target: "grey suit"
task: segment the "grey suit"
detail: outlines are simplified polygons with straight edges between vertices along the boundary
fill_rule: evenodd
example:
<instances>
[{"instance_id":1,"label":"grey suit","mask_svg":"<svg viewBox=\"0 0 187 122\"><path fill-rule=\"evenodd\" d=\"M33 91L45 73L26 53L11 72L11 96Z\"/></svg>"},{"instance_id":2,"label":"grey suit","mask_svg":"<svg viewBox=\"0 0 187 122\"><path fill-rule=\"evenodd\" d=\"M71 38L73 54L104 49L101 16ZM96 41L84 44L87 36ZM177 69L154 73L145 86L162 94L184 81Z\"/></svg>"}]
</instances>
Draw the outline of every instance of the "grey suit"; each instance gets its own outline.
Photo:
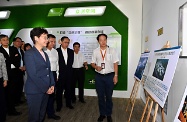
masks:
<instances>
[{"instance_id":1,"label":"grey suit","mask_svg":"<svg viewBox=\"0 0 187 122\"><path fill-rule=\"evenodd\" d=\"M3 84L4 80L8 80L8 78L6 66L5 59L2 53L0 53L0 109L1 107L0 112L0 122L4 122L6 119L6 105L4 92L4 88Z\"/></svg>"},{"instance_id":2,"label":"grey suit","mask_svg":"<svg viewBox=\"0 0 187 122\"><path fill-rule=\"evenodd\" d=\"M8 80L8 78L6 66L5 59L2 53L0 53L0 78L4 77L3 78L3 80Z\"/></svg>"}]
</instances>

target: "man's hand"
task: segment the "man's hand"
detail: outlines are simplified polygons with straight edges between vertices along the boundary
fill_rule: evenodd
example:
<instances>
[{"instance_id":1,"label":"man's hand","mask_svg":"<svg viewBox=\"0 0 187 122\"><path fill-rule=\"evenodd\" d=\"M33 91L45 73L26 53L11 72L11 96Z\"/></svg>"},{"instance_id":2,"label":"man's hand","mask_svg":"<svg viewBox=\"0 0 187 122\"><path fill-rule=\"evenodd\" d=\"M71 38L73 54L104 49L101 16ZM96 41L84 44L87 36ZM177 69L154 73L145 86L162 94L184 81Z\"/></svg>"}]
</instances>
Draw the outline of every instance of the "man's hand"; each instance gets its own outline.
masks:
<instances>
[{"instance_id":1,"label":"man's hand","mask_svg":"<svg viewBox=\"0 0 187 122\"><path fill-rule=\"evenodd\" d=\"M48 89L47 94L51 94L54 93L54 86L52 86Z\"/></svg>"},{"instance_id":2,"label":"man's hand","mask_svg":"<svg viewBox=\"0 0 187 122\"><path fill-rule=\"evenodd\" d=\"M3 85L3 87L6 87L7 86L7 82L8 81L4 80Z\"/></svg>"},{"instance_id":3,"label":"man's hand","mask_svg":"<svg viewBox=\"0 0 187 122\"><path fill-rule=\"evenodd\" d=\"M88 66L86 65L85 64L85 69L88 70Z\"/></svg>"},{"instance_id":4,"label":"man's hand","mask_svg":"<svg viewBox=\"0 0 187 122\"><path fill-rule=\"evenodd\" d=\"M115 86L117 84L118 80L118 76L114 76L113 81Z\"/></svg>"},{"instance_id":5,"label":"man's hand","mask_svg":"<svg viewBox=\"0 0 187 122\"><path fill-rule=\"evenodd\" d=\"M18 68L22 71L25 71L25 66L21 67Z\"/></svg>"},{"instance_id":6,"label":"man's hand","mask_svg":"<svg viewBox=\"0 0 187 122\"><path fill-rule=\"evenodd\" d=\"M102 69L102 67L98 66L97 65L95 69L98 71L101 71Z\"/></svg>"}]
</instances>

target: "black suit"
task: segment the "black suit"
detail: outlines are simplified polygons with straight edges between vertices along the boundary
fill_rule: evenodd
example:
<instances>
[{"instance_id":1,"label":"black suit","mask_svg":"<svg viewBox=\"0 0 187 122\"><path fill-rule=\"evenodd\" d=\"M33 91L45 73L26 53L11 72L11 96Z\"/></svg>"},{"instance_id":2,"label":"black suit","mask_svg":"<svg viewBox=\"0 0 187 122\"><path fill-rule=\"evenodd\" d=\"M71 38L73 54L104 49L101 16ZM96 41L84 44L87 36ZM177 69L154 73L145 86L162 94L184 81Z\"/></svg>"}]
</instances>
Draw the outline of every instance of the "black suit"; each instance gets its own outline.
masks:
<instances>
[{"instance_id":1,"label":"black suit","mask_svg":"<svg viewBox=\"0 0 187 122\"><path fill-rule=\"evenodd\" d=\"M7 104L8 113L11 113L15 111L15 92L16 84L14 74L14 69L11 69L11 64L12 64L17 68L19 68L20 64L20 60L21 58L17 49L14 47L9 46L8 49L9 47L9 54L7 53L5 49L1 46L0 48L0 52L4 55L7 69L8 79L7 86L5 90L6 94L6 98Z\"/></svg>"},{"instance_id":2,"label":"black suit","mask_svg":"<svg viewBox=\"0 0 187 122\"><path fill-rule=\"evenodd\" d=\"M20 103L23 90L24 80L23 81L23 76L25 73L25 71L20 70L22 69L17 68L13 69L14 71L14 76L16 84L16 90L15 97L16 95L15 103L19 104ZM24 52L20 47L20 52L18 51L19 52L19 56L21 57L19 61L20 62L20 66L19 67L21 66L21 59L23 62L23 67L24 65Z\"/></svg>"},{"instance_id":3,"label":"black suit","mask_svg":"<svg viewBox=\"0 0 187 122\"><path fill-rule=\"evenodd\" d=\"M57 109L61 109L62 105L62 94L65 88L66 96L66 107L71 106L71 90L72 74L73 72L72 67L74 59L74 54L73 50L72 50L68 48L67 49L67 64L65 64L65 62L61 48L62 47L58 48L57 49L57 50L59 58L59 75L58 80L56 86L57 86L56 97L57 105Z\"/></svg>"}]
</instances>

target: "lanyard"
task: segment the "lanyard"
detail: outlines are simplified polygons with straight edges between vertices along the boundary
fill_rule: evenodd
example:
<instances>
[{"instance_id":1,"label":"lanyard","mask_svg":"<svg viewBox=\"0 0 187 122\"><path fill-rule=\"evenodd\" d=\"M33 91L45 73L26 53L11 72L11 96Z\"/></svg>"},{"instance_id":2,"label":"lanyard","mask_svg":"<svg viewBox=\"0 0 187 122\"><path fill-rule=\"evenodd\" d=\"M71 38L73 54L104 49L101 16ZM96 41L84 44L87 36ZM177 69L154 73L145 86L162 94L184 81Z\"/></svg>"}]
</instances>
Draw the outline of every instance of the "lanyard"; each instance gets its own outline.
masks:
<instances>
[{"instance_id":1,"label":"lanyard","mask_svg":"<svg viewBox=\"0 0 187 122\"><path fill-rule=\"evenodd\" d=\"M104 60L106 53L106 49L103 56L102 50L100 50L103 61L104 61Z\"/></svg>"}]
</instances>

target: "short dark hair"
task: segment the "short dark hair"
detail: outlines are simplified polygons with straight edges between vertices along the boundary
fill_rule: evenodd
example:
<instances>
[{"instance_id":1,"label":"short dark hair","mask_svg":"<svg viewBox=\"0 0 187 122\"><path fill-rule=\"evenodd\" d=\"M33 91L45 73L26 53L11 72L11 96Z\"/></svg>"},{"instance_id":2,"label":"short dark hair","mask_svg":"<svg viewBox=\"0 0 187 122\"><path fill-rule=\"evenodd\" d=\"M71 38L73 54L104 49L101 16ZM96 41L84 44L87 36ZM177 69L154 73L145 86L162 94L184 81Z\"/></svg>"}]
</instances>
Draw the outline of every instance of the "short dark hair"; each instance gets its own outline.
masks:
<instances>
[{"instance_id":1,"label":"short dark hair","mask_svg":"<svg viewBox=\"0 0 187 122\"><path fill-rule=\"evenodd\" d=\"M80 48L80 43L79 42L75 42L73 45L74 48L75 45L79 45Z\"/></svg>"},{"instance_id":2,"label":"short dark hair","mask_svg":"<svg viewBox=\"0 0 187 122\"><path fill-rule=\"evenodd\" d=\"M48 38L57 38L52 34L48 34L48 36L47 34Z\"/></svg>"},{"instance_id":3,"label":"short dark hair","mask_svg":"<svg viewBox=\"0 0 187 122\"><path fill-rule=\"evenodd\" d=\"M99 34L96 39L99 41L99 37L101 36L105 36L107 40L107 35L105 34Z\"/></svg>"},{"instance_id":4,"label":"short dark hair","mask_svg":"<svg viewBox=\"0 0 187 122\"><path fill-rule=\"evenodd\" d=\"M17 39L20 39L22 43L22 39L19 37L15 37L13 40L14 43Z\"/></svg>"},{"instance_id":5,"label":"short dark hair","mask_svg":"<svg viewBox=\"0 0 187 122\"><path fill-rule=\"evenodd\" d=\"M49 38L55 38L56 40L56 38L53 34L49 34L47 35L49 40ZM48 41L47 45L46 46L47 48L50 42Z\"/></svg>"},{"instance_id":6,"label":"short dark hair","mask_svg":"<svg viewBox=\"0 0 187 122\"><path fill-rule=\"evenodd\" d=\"M36 41L34 37L37 36L38 38L43 34L48 34L48 31L44 28L40 27L37 27L33 28L30 32L30 36L34 44L35 44L35 40Z\"/></svg>"},{"instance_id":7,"label":"short dark hair","mask_svg":"<svg viewBox=\"0 0 187 122\"><path fill-rule=\"evenodd\" d=\"M61 42L64 41L65 37L66 38L70 40L67 36L63 36L61 39Z\"/></svg>"},{"instance_id":8,"label":"short dark hair","mask_svg":"<svg viewBox=\"0 0 187 122\"><path fill-rule=\"evenodd\" d=\"M8 36L4 34L0 34L0 42L1 40L1 39L7 37L8 39Z\"/></svg>"},{"instance_id":9,"label":"short dark hair","mask_svg":"<svg viewBox=\"0 0 187 122\"><path fill-rule=\"evenodd\" d=\"M26 43L24 46L24 51L26 51L26 47L30 46L32 49L32 47L30 43Z\"/></svg>"}]
</instances>

